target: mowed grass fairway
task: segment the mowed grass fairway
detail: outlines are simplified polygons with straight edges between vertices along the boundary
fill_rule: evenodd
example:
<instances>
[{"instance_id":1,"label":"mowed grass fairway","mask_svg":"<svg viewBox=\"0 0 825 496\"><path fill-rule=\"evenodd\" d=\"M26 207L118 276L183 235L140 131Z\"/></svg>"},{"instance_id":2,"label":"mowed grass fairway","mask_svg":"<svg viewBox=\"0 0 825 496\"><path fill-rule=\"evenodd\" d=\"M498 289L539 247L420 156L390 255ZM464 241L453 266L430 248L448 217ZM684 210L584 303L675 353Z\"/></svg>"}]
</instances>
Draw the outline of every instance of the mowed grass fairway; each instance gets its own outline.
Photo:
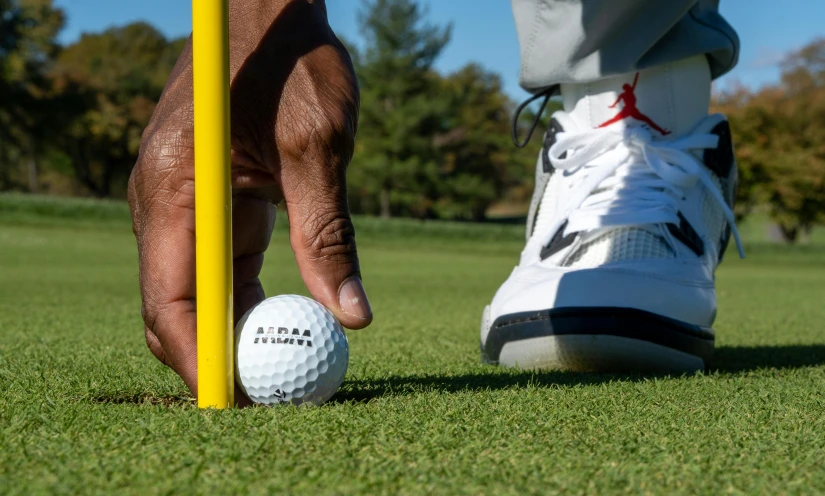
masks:
<instances>
[{"instance_id":1,"label":"mowed grass fairway","mask_svg":"<svg viewBox=\"0 0 825 496\"><path fill-rule=\"evenodd\" d=\"M482 309L515 264L523 241L519 226L479 226L356 219L364 279L376 317L370 329L350 332L351 366L340 392L324 407L199 411L180 380L152 357L145 345L139 311L136 253L125 204L0 197L0 494L64 493L378 493L401 494L559 493L806 494L825 491L825 243L786 248L750 240L747 261L737 260L733 249L718 276L717 356L710 372L684 377L518 372L479 364L478 327ZM283 225L278 228L262 275L268 294L307 293L296 272Z\"/></svg>"}]
</instances>

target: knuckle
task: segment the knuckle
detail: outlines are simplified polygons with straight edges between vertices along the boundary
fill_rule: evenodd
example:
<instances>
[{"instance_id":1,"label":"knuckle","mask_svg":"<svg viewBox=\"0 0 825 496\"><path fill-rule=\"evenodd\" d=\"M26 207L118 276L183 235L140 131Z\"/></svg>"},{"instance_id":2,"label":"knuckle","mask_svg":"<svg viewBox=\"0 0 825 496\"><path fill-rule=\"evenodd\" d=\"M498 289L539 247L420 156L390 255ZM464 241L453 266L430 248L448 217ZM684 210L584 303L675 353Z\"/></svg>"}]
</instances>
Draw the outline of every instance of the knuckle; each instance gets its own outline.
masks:
<instances>
[{"instance_id":1,"label":"knuckle","mask_svg":"<svg viewBox=\"0 0 825 496\"><path fill-rule=\"evenodd\" d=\"M144 334L146 345L157 359L166 365L166 358L165 353L156 332L155 326L158 313L157 305L152 302L150 298L144 297L141 309L141 316L144 323Z\"/></svg>"},{"instance_id":2,"label":"knuckle","mask_svg":"<svg viewBox=\"0 0 825 496\"><path fill-rule=\"evenodd\" d=\"M152 208L169 205L179 207L194 208L194 192L193 147L192 136L189 130L177 129L170 131L157 131L143 142L137 162L130 176L128 188L128 198L133 217L140 223L142 216L149 213Z\"/></svg>"},{"instance_id":3,"label":"knuckle","mask_svg":"<svg viewBox=\"0 0 825 496\"><path fill-rule=\"evenodd\" d=\"M162 293L153 288L142 287L143 301L141 313L144 324L147 342L151 347L155 347L165 353L170 352L174 353L181 345L181 341L175 338L180 335L186 334L181 326L181 318L196 313L196 303L194 298L185 298L175 299L164 297ZM155 344L149 343L150 339Z\"/></svg>"},{"instance_id":4,"label":"knuckle","mask_svg":"<svg viewBox=\"0 0 825 496\"><path fill-rule=\"evenodd\" d=\"M143 299L141 309L141 316L146 329L146 332L155 335L155 326L158 313L158 305L155 301L148 293L147 289L145 287L143 293Z\"/></svg>"},{"instance_id":5,"label":"knuckle","mask_svg":"<svg viewBox=\"0 0 825 496\"><path fill-rule=\"evenodd\" d=\"M342 103L337 106L332 106L323 111L323 114L314 120L313 135L323 144L333 147L347 163L351 159L354 149L355 129L357 117L357 113L352 110L349 99L345 97L335 99Z\"/></svg>"},{"instance_id":6,"label":"knuckle","mask_svg":"<svg viewBox=\"0 0 825 496\"><path fill-rule=\"evenodd\" d=\"M282 104L286 109L301 109L290 113L293 118L286 120L290 128L288 133L297 139L296 153L301 157L317 153L327 157L331 155L342 158L346 162L350 161L354 148L354 140L357 128L359 101L359 93L357 83L350 66L342 61L339 52L332 47L326 46L318 49L315 55L319 58L307 66L300 66L296 72L301 75L295 79L301 83L301 91L296 93L290 92L293 98L285 98ZM317 67L324 67L322 75ZM308 93L305 88L312 88ZM320 85L317 81L325 82ZM300 95L297 99L294 94Z\"/></svg>"},{"instance_id":7,"label":"knuckle","mask_svg":"<svg viewBox=\"0 0 825 496\"><path fill-rule=\"evenodd\" d=\"M306 224L305 235L305 245L315 260L340 261L347 260L356 254L355 231L350 218L339 213L317 215Z\"/></svg>"},{"instance_id":8,"label":"knuckle","mask_svg":"<svg viewBox=\"0 0 825 496\"><path fill-rule=\"evenodd\" d=\"M152 162L167 159L170 157L178 157L193 156L193 150L194 136L193 129L189 126L173 126L160 128L146 135L142 141L139 154L141 162Z\"/></svg>"},{"instance_id":9,"label":"knuckle","mask_svg":"<svg viewBox=\"0 0 825 496\"><path fill-rule=\"evenodd\" d=\"M292 122L290 133L294 138L294 144L293 159L298 163L305 163L307 160L332 167L341 164L348 164L352 157L354 149L354 131L351 131L351 126L345 123L345 119L335 111L328 109L308 109L303 122Z\"/></svg>"},{"instance_id":10,"label":"knuckle","mask_svg":"<svg viewBox=\"0 0 825 496\"><path fill-rule=\"evenodd\" d=\"M144 332L145 336L145 341L147 346L153 355L163 364L167 365L166 355L156 335L147 327Z\"/></svg>"}]
</instances>

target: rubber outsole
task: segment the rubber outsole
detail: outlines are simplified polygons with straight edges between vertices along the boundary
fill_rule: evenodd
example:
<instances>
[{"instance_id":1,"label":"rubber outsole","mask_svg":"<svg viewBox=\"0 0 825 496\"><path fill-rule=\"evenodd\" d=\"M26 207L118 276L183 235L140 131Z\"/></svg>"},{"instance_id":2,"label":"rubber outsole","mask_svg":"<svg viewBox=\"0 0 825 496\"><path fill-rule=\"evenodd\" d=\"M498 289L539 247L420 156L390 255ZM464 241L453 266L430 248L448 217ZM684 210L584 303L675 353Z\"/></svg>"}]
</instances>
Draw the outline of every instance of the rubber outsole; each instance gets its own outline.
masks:
<instances>
[{"instance_id":1,"label":"rubber outsole","mask_svg":"<svg viewBox=\"0 0 825 496\"><path fill-rule=\"evenodd\" d=\"M633 371L676 373L694 372L707 368L713 355L714 334L712 329L687 323L638 309L611 307L572 307L505 315L490 323L488 309L481 325L490 327L482 346L482 360L488 363L527 369L553 369L577 371L614 372Z\"/></svg>"}]
</instances>

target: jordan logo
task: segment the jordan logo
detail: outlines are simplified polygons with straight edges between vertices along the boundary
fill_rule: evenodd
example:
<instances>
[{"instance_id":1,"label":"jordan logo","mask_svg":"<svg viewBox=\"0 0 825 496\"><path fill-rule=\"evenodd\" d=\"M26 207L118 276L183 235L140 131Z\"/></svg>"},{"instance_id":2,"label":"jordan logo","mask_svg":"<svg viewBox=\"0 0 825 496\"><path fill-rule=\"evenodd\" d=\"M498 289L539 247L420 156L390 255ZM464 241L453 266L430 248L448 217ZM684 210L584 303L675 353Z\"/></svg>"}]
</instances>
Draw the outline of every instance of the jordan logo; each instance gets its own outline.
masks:
<instances>
[{"instance_id":1,"label":"jordan logo","mask_svg":"<svg viewBox=\"0 0 825 496\"><path fill-rule=\"evenodd\" d=\"M618 96L617 101L608 108L616 108L619 103L623 101L624 103L623 107L616 116L598 126L599 128L603 128L624 119L631 118L645 123L660 133L664 136L670 134L670 131L663 129L647 116L641 113L636 106L637 100L635 93L635 89L640 74L637 72L632 86L628 84L624 84L622 93Z\"/></svg>"}]
</instances>

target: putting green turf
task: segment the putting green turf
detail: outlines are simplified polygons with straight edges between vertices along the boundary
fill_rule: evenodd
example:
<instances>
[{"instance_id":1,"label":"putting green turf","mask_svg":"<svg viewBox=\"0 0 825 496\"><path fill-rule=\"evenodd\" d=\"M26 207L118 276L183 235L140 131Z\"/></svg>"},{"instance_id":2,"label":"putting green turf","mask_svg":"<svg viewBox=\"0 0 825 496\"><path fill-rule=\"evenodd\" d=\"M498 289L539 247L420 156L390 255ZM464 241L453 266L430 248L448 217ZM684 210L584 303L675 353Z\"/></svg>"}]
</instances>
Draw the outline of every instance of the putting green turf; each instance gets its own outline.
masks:
<instances>
[{"instance_id":1,"label":"putting green turf","mask_svg":"<svg viewBox=\"0 0 825 496\"><path fill-rule=\"evenodd\" d=\"M718 276L720 312L717 324L717 356L712 372L685 377L513 372L478 363L478 326L481 310L516 261L521 244L519 227L439 225L357 219L364 279L377 318L368 330L350 332L351 364L346 381L333 401L323 407L198 411L178 377L156 362L145 347L140 319L135 248L123 204L28 199L8 196L0 200L0 493L227 493L231 492L352 493L683 493L800 494L825 491L825 253L821 244L792 249L751 242L748 261L736 261L733 250ZM298 278L283 229L278 229L262 276L268 293L306 292Z\"/></svg>"}]
</instances>

